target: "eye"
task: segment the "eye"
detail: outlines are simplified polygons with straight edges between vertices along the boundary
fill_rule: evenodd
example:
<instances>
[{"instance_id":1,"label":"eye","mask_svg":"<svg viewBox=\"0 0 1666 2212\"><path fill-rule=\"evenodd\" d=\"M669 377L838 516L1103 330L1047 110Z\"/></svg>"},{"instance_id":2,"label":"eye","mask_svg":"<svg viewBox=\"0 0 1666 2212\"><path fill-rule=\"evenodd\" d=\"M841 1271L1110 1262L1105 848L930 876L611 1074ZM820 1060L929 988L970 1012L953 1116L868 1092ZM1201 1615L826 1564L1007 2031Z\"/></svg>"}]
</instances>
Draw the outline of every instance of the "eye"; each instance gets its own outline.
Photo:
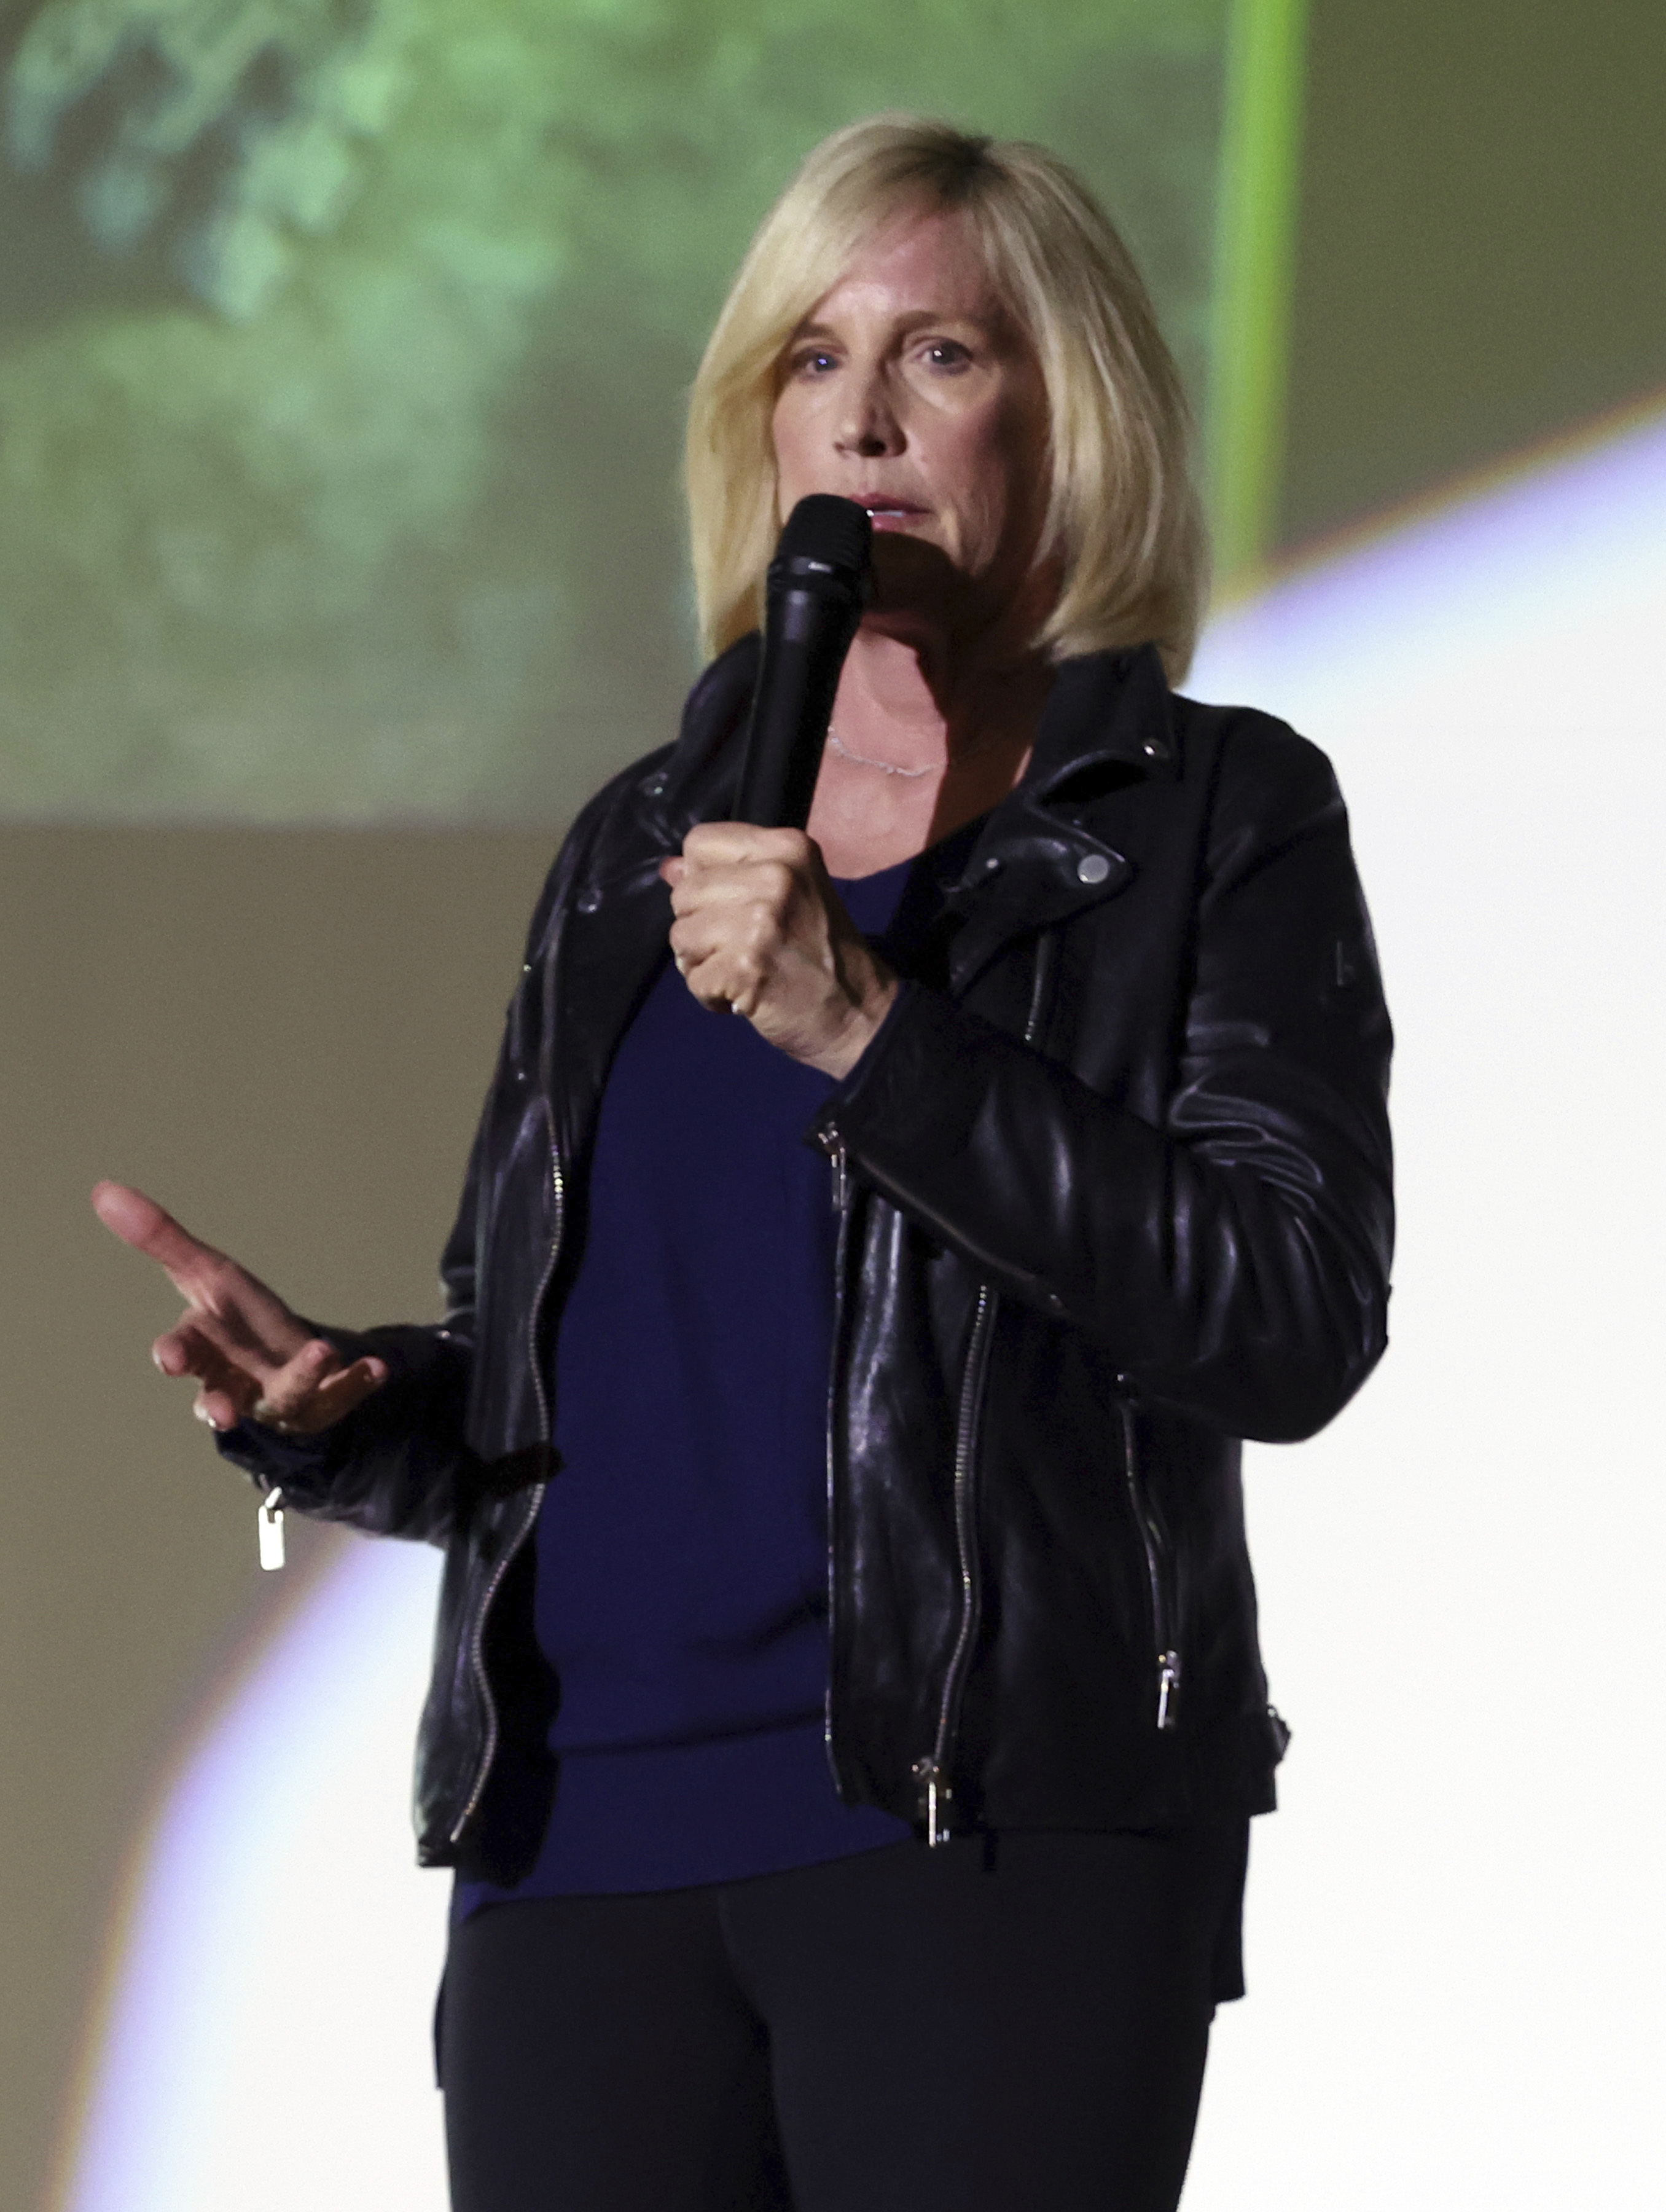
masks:
<instances>
[{"instance_id":1,"label":"eye","mask_svg":"<svg viewBox=\"0 0 1666 2212\"><path fill-rule=\"evenodd\" d=\"M816 347L804 350L794 356L792 365L794 374L809 377L816 377L826 374L839 366L837 356L827 349Z\"/></svg>"},{"instance_id":2,"label":"eye","mask_svg":"<svg viewBox=\"0 0 1666 2212\"><path fill-rule=\"evenodd\" d=\"M971 365L972 357L969 348L960 342L946 338L930 341L923 349L923 356L932 368L948 373L958 373Z\"/></svg>"}]
</instances>

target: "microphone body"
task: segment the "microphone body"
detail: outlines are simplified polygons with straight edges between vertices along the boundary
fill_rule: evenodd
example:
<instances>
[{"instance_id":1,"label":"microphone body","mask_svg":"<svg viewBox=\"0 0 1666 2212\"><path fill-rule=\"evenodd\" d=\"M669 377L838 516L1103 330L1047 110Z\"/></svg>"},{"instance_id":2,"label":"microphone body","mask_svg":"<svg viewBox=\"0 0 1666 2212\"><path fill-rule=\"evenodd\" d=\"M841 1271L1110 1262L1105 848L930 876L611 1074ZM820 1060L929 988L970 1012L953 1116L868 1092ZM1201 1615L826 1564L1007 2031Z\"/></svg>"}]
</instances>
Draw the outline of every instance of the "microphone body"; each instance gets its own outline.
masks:
<instances>
[{"instance_id":1,"label":"microphone body","mask_svg":"<svg viewBox=\"0 0 1666 2212\"><path fill-rule=\"evenodd\" d=\"M732 818L765 827L804 827L809 814L842 665L868 598L872 526L865 508L832 495L811 495L797 503L783 530L767 574L763 648L749 715L741 780Z\"/></svg>"}]
</instances>

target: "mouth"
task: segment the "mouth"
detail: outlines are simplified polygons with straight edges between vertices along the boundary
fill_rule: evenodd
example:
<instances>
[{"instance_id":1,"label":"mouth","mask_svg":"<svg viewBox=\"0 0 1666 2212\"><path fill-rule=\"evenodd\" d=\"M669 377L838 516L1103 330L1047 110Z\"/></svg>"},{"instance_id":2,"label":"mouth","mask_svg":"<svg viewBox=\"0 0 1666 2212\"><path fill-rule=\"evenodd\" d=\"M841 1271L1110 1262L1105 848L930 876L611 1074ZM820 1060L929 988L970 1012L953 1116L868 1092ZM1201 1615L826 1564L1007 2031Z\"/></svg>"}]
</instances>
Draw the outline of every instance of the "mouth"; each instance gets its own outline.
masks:
<instances>
[{"instance_id":1,"label":"mouth","mask_svg":"<svg viewBox=\"0 0 1666 2212\"><path fill-rule=\"evenodd\" d=\"M929 510L906 500L891 495L865 494L855 495L857 503L863 507L875 531L902 529L924 517Z\"/></svg>"}]
</instances>

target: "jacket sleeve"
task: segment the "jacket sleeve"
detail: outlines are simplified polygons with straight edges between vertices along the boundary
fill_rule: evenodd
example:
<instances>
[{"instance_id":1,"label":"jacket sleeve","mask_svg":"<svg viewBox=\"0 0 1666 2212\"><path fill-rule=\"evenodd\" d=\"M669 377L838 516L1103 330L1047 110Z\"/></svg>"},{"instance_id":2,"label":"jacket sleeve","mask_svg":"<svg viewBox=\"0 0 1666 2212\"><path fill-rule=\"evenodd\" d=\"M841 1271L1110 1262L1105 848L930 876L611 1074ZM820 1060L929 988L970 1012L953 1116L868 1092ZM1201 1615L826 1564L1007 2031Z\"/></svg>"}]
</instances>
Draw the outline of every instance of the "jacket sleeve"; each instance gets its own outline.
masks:
<instances>
[{"instance_id":1,"label":"jacket sleeve","mask_svg":"<svg viewBox=\"0 0 1666 2212\"><path fill-rule=\"evenodd\" d=\"M1357 1389L1384 1350L1393 1221L1386 1092L1390 1034L1340 793L1323 754L1283 732L1278 745L1225 745L1205 844L1170 1094L1160 1120L1143 1118L946 994L908 985L904 1002L822 1115L822 1139L843 1146L850 1167L1010 1296L1101 1342L1115 1360L1119 1387L1241 1437L1293 1441L1323 1426Z\"/></svg>"},{"instance_id":2,"label":"jacket sleeve","mask_svg":"<svg viewBox=\"0 0 1666 2212\"><path fill-rule=\"evenodd\" d=\"M314 1438L288 1437L247 1420L215 1438L221 1455L248 1472L263 1489L282 1486L285 1504L314 1517L341 1522L367 1532L445 1544L478 1471L463 1438L471 1344L448 1324L397 1325L355 1332L308 1322L350 1360L373 1352L389 1365L388 1381L351 1413Z\"/></svg>"}]
</instances>

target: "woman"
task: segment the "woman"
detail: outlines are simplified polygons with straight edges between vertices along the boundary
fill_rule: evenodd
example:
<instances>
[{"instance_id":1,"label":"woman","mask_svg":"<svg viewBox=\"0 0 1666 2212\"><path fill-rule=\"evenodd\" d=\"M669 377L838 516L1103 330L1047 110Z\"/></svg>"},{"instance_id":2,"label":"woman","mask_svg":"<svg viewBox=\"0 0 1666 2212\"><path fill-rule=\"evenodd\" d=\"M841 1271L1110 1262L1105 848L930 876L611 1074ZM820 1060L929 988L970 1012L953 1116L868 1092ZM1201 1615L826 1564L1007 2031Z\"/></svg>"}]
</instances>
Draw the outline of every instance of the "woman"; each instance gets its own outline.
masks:
<instances>
[{"instance_id":1,"label":"woman","mask_svg":"<svg viewBox=\"0 0 1666 2212\"><path fill-rule=\"evenodd\" d=\"M1389 1035L1340 799L1324 758L1277 723L1177 698L1203 584L1178 383L1136 276L1104 216L1050 155L905 119L874 120L818 148L758 234L694 387L688 465L697 583L714 662L693 691L678 743L614 781L579 820L541 901L445 1265L442 1327L320 1333L136 1194L101 1186L103 1218L171 1268L190 1305L156 1350L233 1457L300 1509L447 1546L436 1668L417 1763L421 1856L460 1870L440 2044L456 2203L473 2208L1172 2208L1184 2172L1214 2003L1240 1993L1237 1929L1249 1816L1269 1808L1285 1732L1266 1702L1241 1519L1238 1438L1307 1435L1356 1389L1383 1348L1390 1215L1384 1093ZM781 516L812 490L856 499L874 518L875 592L845 667L806 834L729 822L766 563Z\"/></svg>"}]
</instances>

